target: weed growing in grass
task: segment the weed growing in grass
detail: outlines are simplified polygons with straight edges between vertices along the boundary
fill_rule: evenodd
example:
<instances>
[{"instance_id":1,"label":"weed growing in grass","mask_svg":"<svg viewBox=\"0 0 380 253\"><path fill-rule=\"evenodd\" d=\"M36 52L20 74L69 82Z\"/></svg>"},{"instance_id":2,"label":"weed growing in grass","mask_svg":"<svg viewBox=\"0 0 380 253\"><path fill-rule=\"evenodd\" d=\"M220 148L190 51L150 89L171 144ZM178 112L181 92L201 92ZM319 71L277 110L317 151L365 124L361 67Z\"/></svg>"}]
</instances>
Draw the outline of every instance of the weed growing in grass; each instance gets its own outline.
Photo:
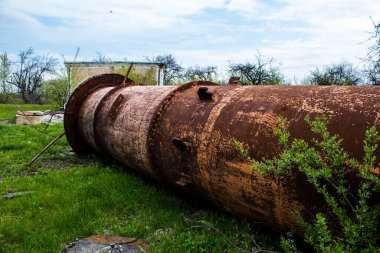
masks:
<instances>
[{"instance_id":1,"label":"weed growing in grass","mask_svg":"<svg viewBox=\"0 0 380 253\"><path fill-rule=\"evenodd\" d=\"M369 199L380 192L380 178L373 173L376 159L374 153L378 146L379 136L375 127L368 128L364 142L364 158L362 163L351 157L341 146L342 140L336 135L331 135L327 129L328 122L325 117L312 120L308 115L305 119L312 131L318 135L320 139L314 140L314 146L310 146L307 142L301 139L295 139L290 142L286 119L283 118L279 127L275 132L284 151L278 157L257 162L250 158L254 163L252 168L264 175L270 173L279 176L292 173L294 169L299 170L323 197L330 210L330 213L316 213L314 223L307 223L299 213L295 213L299 224L305 231L305 241L311 245L319 252L372 252L379 251L380 241L380 205L369 205ZM356 191L349 182L349 171L357 172L360 182ZM295 252L291 242L282 237L281 243L285 252ZM234 140L235 145L242 155L249 156L242 144ZM329 217L333 217L337 220L339 227L334 226Z\"/></svg>"}]
</instances>

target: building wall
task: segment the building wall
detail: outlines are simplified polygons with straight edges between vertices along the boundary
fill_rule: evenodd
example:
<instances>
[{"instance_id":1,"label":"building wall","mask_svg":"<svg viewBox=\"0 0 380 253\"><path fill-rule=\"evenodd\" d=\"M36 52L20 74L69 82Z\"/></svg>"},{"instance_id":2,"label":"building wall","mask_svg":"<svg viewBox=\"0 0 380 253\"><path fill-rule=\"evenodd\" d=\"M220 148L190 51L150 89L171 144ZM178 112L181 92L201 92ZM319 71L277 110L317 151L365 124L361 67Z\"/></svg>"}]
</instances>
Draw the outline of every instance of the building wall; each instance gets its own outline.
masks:
<instances>
[{"instance_id":1,"label":"building wall","mask_svg":"<svg viewBox=\"0 0 380 253\"><path fill-rule=\"evenodd\" d=\"M72 91L80 84L84 81L93 76L108 73L115 73L125 75L130 67L130 63L109 63L64 63L69 70L71 82L71 89ZM137 82L141 82L145 84L152 85L156 85L161 83L161 75L159 72L163 70L157 64L145 63L134 63L131 71L128 77Z\"/></svg>"}]
</instances>

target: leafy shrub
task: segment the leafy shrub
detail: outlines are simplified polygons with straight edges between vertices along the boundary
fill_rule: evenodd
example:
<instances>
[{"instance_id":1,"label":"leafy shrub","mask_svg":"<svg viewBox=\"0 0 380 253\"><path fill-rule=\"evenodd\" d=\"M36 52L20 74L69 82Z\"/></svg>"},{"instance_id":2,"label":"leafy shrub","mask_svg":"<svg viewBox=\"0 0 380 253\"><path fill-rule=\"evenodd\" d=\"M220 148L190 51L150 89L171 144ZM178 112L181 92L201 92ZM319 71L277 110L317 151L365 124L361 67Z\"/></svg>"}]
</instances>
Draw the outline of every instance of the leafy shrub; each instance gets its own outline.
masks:
<instances>
[{"instance_id":1,"label":"leafy shrub","mask_svg":"<svg viewBox=\"0 0 380 253\"><path fill-rule=\"evenodd\" d=\"M67 99L69 94L68 85L68 79L64 76L62 76L55 79L50 80L44 83L44 88L45 102L63 107Z\"/></svg>"},{"instance_id":2,"label":"leafy shrub","mask_svg":"<svg viewBox=\"0 0 380 253\"><path fill-rule=\"evenodd\" d=\"M342 140L336 135L332 135L327 131L328 120L324 117L312 120L308 115L305 119L312 131L318 135L318 139L313 140L313 145L309 145L305 140L299 139L289 140L290 134L287 128L286 119L282 118L281 124L275 132L283 149L282 153L277 157L270 159L264 159L259 162L251 159L241 143L234 139L234 143L238 151L253 162L252 168L264 175L268 173L279 176L289 174L296 170L304 174L309 182L313 185L317 192L322 195L330 211L329 213L317 213L313 223L308 222L298 213L294 213L298 223L305 231L304 240L319 252L370 252L379 251L380 241L380 205L369 205L369 199L380 192L380 179L374 172L376 158L373 154L378 147L379 135L374 126L366 131L364 142L364 154L363 163L352 157L341 147ZM356 191L347 178L349 171L358 171L359 185ZM282 237L281 244L286 252L293 252L292 243ZM337 221L338 228L334 225L331 218Z\"/></svg>"}]
</instances>

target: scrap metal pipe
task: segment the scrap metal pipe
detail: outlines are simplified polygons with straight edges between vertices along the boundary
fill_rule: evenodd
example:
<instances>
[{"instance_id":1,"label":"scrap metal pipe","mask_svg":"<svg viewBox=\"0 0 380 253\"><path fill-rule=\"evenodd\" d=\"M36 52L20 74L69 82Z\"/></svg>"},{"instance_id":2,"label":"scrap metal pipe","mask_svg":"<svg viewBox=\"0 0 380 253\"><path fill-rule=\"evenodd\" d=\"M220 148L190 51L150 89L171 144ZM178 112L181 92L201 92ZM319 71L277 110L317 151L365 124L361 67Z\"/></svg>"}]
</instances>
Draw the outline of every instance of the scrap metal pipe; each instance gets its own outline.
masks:
<instances>
[{"instance_id":1,"label":"scrap metal pipe","mask_svg":"<svg viewBox=\"0 0 380 253\"><path fill-rule=\"evenodd\" d=\"M321 198L307 182L305 176L298 173L288 177L262 176L251 168L234 147L232 139L236 138L248 148L251 156L258 160L278 155L281 150L274 132L280 121L280 116L285 116L288 120L290 136L310 141L315 137L303 119L308 114L312 117L326 115L329 120L329 130L344 139L343 146L350 154L359 159L363 156L362 144L366 129L374 125L380 130L380 88L370 86L362 87L340 86L238 86L228 85L222 86L209 82L194 82L179 86L142 86L115 74L106 74L89 79L76 89L69 100L66 110L64 124L68 142L77 153L95 152L103 156L111 157L127 167L143 173L159 181L208 200L220 207L239 215L271 224L283 229L296 229L293 212L298 211L307 216L323 210L326 206ZM380 166L380 149L375 152L377 158L376 167Z\"/></svg>"}]
</instances>

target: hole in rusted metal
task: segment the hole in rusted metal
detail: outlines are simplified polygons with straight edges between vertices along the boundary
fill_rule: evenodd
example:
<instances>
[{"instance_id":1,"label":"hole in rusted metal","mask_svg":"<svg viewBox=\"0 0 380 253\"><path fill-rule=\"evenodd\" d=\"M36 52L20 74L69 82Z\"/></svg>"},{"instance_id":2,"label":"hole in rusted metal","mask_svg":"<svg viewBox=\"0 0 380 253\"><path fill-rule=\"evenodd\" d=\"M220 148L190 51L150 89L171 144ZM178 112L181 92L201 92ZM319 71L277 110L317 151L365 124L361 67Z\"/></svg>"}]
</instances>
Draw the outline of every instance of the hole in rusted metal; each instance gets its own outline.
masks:
<instances>
[{"instance_id":1,"label":"hole in rusted metal","mask_svg":"<svg viewBox=\"0 0 380 253\"><path fill-rule=\"evenodd\" d=\"M207 87L200 87L197 92L198 96L201 101L213 101L213 93L211 92L209 92Z\"/></svg>"},{"instance_id":2,"label":"hole in rusted metal","mask_svg":"<svg viewBox=\"0 0 380 253\"><path fill-rule=\"evenodd\" d=\"M174 138L173 141L173 143L179 150L184 151L188 151L190 148L188 143L178 138Z\"/></svg>"}]
</instances>

